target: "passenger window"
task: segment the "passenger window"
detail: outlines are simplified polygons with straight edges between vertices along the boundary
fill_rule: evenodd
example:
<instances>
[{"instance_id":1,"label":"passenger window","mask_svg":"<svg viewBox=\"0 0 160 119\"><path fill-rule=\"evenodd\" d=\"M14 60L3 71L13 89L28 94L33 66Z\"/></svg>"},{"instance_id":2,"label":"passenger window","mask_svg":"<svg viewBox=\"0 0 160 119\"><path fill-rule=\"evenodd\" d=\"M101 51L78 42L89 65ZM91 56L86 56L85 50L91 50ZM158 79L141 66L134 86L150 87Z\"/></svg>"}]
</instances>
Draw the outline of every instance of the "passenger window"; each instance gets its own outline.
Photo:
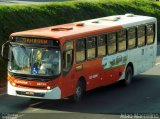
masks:
<instances>
[{"instance_id":1,"label":"passenger window","mask_svg":"<svg viewBox=\"0 0 160 119\"><path fill-rule=\"evenodd\" d=\"M108 36L107 43L108 49L108 53L109 55L115 53L116 53L116 33L114 31L113 33L109 33Z\"/></svg>"},{"instance_id":2,"label":"passenger window","mask_svg":"<svg viewBox=\"0 0 160 119\"><path fill-rule=\"evenodd\" d=\"M138 46L144 46L145 44L145 26L138 26L137 32L138 38Z\"/></svg>"},{"instance_id":3,"label":"passenger window","mask_svg":"<svg viewBox=\"0 0 160 119\"><path fill-rule=\"evenodd\" d=\"M99 37L98 35L97 41L98 49L97 47L98 52L98 56L101 56L106 55L106 39L105 35L100 35Z\"/></svg>"},{"instance_id":4,"label":"passenger window","mask_svg":"<svg viewBox=\"0 0 160 119\"><path fill-rule=\"evenodd\" d=\"M147 36L147 44L150 44L154 43L154 33L155 35L154 28L154 24L149 24L146 26Z\"/></svg>"},{"instance_id":5,"label":"passenger window","mask_svg":"<svg viewBox=\"0 0 160 119\"><path fill-rule=\"evenodd\" d=\"M127 43L128 49L132 49L132 48L136 47L136 28L129 28L128 31L128 45Z\"/></svg>"},{"instance_id":6,"label":"passenger window","mask_svg":"<svg viewBox=\"0 0 160 119\"><path fill-rule=\"evenodd\" d=\"M83 38L84 39L80 39L76 40L76 60L77 64L79 62L81 62L85 60L85 39Z\"/></svg>"},{"instance_id":7,"label":"passenger window","mask_svg":"<svg viewBox=\"0 0 160 119\"><path fill-rule=\"evenodd\" d=\"M63 49L63 69L65 73L65 74L69 72L72 66L73 62L73 41L68 41L70 42L66 42Z\"/></svg>"},{"instance_id":8,"label":"passenger window","mask_svg":"<svg viewBox=\"0 0 160 119\"><path fill-rule=\"evenodd\" d=\"M118 39L118 51L122 51L126 50L126 30L125 30L118 31L118 35L117 33Z\"/></svg>"},{"instance_id":9,"label":"passenger window","mask_svg":"<svg viewBox=\"0 0 160 119\"><path fill-rule=\"evenodd\" d=\"M87 59L92 59L96 57L96 37L89 37L87 40Z\"/></svg>"}]
</instances>

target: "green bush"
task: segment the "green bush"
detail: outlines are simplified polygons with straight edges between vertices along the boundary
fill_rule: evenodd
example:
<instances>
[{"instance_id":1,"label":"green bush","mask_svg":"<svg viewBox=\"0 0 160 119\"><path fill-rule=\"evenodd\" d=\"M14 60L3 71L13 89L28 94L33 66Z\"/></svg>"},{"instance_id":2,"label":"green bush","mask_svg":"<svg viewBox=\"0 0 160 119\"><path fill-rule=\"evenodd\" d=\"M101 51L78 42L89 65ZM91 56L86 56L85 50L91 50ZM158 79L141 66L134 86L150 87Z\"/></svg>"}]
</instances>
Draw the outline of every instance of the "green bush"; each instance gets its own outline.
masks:
<instances>
[{"instance_id":1,"label":"green bush","mask_svg":"<svg viewBox=\"0 0 160 119\"><path fill-rule=\"evenodd\" d=\"M78 0L80 1L57 2L45 4L23 5L0 5L0 44L4 43L8 38L11 33L14 32L31 29L60 24L77 21L82 20L84 20L94 18L120 14L131 13L142 15L153 16L157 18L158 20L158 27L160 27L160 3L158 2L153 2L149 0L96 0ZM0 60L0 75L2 75L2 72L6 72L6 64L5 62ZM158 31L158 36L160 36L160 31Z\"/></svg>"}]
</instances>

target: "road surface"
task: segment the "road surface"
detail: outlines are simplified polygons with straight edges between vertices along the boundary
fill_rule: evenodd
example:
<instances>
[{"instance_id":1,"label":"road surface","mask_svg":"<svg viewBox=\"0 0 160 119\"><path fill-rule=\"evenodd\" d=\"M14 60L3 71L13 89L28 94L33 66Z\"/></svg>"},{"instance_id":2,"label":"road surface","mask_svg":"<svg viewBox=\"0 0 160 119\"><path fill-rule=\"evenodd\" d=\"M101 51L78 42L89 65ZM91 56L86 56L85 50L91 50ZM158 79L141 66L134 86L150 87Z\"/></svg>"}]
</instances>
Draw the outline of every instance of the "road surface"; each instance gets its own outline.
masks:
<instances>
[{"instance_id":1,"label":"road surface","mask_svg":"<svg viewBox=\"0 0 160 119\"><path fill-rule=\"evenodd\" d=\"M5 94L0 96L0 114L1 112L0 118L7 119L4 117L15 117L19 119L49 119L53 118L58 119L107 119L105 118L113 119L118 118L116 119L123 118L132 118L137 117L135 119L145 117L143 118L153 117L160 118L160 56L159 58L160 52L160 46L158 50L157 64L155 67L144 73L140 75L135 77L132 84L128 87L124 87L119 83L109 86L96 89L87 93L83 100L79 103L75 104L66 99L54 101L50 100L41 100L35 101L25 98L10 96Z\"/></svg>"}]
</instances>

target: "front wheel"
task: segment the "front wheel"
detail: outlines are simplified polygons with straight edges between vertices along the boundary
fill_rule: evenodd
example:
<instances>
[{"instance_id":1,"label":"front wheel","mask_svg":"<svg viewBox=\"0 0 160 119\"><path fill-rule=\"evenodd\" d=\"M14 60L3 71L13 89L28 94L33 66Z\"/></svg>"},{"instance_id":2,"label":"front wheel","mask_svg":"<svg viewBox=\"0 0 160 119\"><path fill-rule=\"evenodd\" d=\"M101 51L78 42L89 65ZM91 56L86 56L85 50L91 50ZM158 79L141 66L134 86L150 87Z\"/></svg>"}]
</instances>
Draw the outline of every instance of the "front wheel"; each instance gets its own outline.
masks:
<instances>
[{"instance_id":1,"label":"front wheel","mask_svg":"<svg viewBox=\"0 0 160 119\"><path fill-rule=\"evenodd\" d=\"M75 91L75 93L72 97L72 100L75 102L79 102L81 99L84 93L84 86L82 82L83 81L78 81Z\"/></svg>"},{"instance_id":2,"label":"front wheel","mask_svg":"<svg viewBox=\"0 0 160 119\"><path fill-rule=\"evenodd\" d=\"M128 66L126 69L125 74L125 78L123 84L126 86L130 85L132 80L133 75L133 71L131 66Z\"/></svg>"}]
</instances>

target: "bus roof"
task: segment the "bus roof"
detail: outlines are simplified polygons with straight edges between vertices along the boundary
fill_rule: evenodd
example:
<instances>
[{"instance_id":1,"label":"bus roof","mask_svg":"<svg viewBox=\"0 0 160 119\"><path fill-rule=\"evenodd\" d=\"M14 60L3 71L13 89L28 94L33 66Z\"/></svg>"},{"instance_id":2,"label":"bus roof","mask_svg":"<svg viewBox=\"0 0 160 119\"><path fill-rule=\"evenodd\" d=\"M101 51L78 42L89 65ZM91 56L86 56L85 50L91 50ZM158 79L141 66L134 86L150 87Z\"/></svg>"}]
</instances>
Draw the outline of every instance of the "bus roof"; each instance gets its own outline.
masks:
<instances>
[{"instance_id":1,"label":"bus roof","mask_svg":"<svg viewBox=\"0 0 160 119\"><path fill-rule=\"evenodd\" d=\"M124 15L117 15L105 17L88 20L71 23L59 25L48 27L31 30L26 31L18 32L11 34L11 36L28 36L43 37L47 37L57 39L70 39L86 36L84 35L89 34L103 33L110 32L115 30L119 30L123 28L126 28L138 25L155 22L156 20L156 18L147 16L136 15L130 14L126 14Z\"/></svg>"}]
</instances>

